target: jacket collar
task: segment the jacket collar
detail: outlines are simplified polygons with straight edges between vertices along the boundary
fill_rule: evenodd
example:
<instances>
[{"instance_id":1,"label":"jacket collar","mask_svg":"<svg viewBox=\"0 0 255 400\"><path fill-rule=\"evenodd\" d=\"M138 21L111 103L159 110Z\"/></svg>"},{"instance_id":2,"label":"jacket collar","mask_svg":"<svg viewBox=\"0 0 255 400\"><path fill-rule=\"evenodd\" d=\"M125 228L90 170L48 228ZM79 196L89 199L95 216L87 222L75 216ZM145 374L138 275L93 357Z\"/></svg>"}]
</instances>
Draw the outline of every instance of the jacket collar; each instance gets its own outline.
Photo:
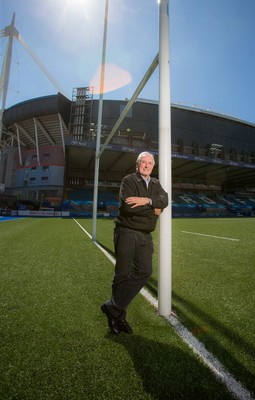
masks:
<instances>
[{"instance_id":1,"label":"jacket collar","mask_svg":"<svg viewBox=\"0 0 255 400\"><path fill-rule=\"evenodd\" d=\"M144 180L140 173L136 172L135 174L137 179L138 182L139 180L139 182L143 180ZM153 182L153 183L157 182L157 179L150 176L150 181L148 182Z\"/></svg>"}]
</instances>

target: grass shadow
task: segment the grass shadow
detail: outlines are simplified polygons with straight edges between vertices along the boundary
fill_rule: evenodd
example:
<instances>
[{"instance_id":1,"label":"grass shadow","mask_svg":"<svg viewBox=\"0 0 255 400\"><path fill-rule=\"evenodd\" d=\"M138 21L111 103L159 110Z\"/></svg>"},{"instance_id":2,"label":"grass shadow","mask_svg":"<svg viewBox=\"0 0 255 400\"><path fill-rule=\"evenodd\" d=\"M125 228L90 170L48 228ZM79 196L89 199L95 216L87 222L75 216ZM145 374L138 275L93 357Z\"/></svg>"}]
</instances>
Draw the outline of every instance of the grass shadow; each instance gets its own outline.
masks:
<instances>
[{"instance_id":1,"label":"grass shadow","mask_svg":"<svg viewBox=\"0 0 255 400\"><path fill-rule=\"evenodd\" d=\"M202 399L223 400L232 398L225 388L212 376L208 372L196 357L192 357L189 353L185 353L181 348L152 340L135 334L131 335L121 334L117 336L108 333L107 338L124 346L128 352L132 360L134 367L142 382L143 390L149 394L153 399L162 400L174 399L183 400L193 400ZM194 376L199 378L194 382Z\"/></svg>"},{"instance_id":2,"label":"grass shadow","mask_svg":"<svg viewBox=\"0 0 255 400\"><path fill-rule=\"evenodd\" d=\"M234 347L239 348L240 352L244 353L250 357L255 353L255 348L241 336L227 327L207 313L206 313L198 307L195 304L174 292L173 291L172 296L174 309L177 314L180 321L189 329L190 329L192 334L205 344L206 348L220 359L227 368L231 370L238 379L243 375L245 382L245 384L254 394L255 388L254 374L252 373L231 354L221 345L220 341L216 338L214 332L210 333L211 329L218 331L221 336L226 338L227 341L231 343ZM158 283L155 278L151 278L146 286L150 292L156 296L158 295L157 288ZM203 322L203 326L197 326L197 322L191 316L197 317Z\"/></svg>"},{"instance_id":3,"label":"grass shadow","mask_svg":"<svg viewBox=\"0 0 255 400\"><path fill-rule=\"evenodd\" d=\"M114 257L115 257L115 252L111 249L103 244L99 241L96 242L105 250Z\"/></svg>"},{"instance_id":4,"label":"grass shadow","mask_svg":"<svg viewBox=\"0 0 255 400\"><path fill-rule=\"evenodd\" d=\"M230 342L231 342L244 353L250 357L255 353L255 348L242 337L228 328L208 314L203 311L193 303L185 299L174 292L172 294L174 310L177 314L181 322L201 341L205 344L206 348L218 357L223 363L229 369L238 377L244 376L245 385L253 392L255 391L254 375L231 354L224 348L214 334L210 334L210 327L217 330L221 336L225 337ZM155 278L151 277L145 286L153 296L158 297L158 283ZM192 319L192 315L198 317L203 321L203 327L198 327L196 322ZM114 252L106 246L101 243L99 244L112 255L115 256Z\"/></svg>"}]
</instances>

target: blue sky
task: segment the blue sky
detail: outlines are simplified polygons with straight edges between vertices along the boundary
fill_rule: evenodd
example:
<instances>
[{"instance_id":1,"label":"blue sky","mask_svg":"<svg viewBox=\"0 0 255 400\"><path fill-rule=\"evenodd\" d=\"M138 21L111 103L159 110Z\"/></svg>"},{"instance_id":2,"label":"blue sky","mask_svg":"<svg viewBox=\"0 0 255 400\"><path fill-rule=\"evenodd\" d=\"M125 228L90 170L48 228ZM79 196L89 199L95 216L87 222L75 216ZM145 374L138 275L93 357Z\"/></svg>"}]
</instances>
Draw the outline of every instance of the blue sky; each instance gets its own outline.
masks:
<instances>
[{"instance_id":1,"label":"blue sky","mask_svg":"<svg viewBox=\"0 0 255 400\"><path fill-rule=\"evenodd\" d=\"M255 123L255 0L169 0L170 10L170 46L171 102L204 108ZM102 52L103 31L105 0L0 0L0 29L10 24L13 12L16 12L16 28L22 37L32 49L71 99L73 88L99 84L99 75ZM106 60L107 65L105 83L108 90L104 95L104 99L123 99L131 97L158 51L158 7L157 0L109 0L109 15ZM57 93L57 90L18 42L14 40L12 69L7 102L7 107L22 101L37 97ZM139 97L147 99L158 100L158 70L157 68ZM3 37L0 41L0 63L2 63L7 41Z\"/></svg>"}]
</instances>

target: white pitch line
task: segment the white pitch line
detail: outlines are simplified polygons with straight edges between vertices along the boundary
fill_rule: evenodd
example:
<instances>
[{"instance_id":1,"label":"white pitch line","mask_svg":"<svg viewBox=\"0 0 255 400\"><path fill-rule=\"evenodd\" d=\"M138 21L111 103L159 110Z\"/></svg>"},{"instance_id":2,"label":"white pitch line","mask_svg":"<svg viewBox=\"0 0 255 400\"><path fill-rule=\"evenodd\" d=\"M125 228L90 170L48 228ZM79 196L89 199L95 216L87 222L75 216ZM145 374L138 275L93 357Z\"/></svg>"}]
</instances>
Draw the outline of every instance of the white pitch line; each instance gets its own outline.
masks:
<instances>
[{"instance_id":1,"label":"white pitch line","mask_svg":"<svg viewBox=\"0 0 255 400\"><path fill-rule=\"evenodd\" d=\"M237 400L254 400L250 392L239 382L232 376L220 362L220 361L207 350L206 350L205 346L194 337L191 332L180 323L177 317L176 318L173 314L165 318L171 325L174 329L178 335L192 350L196 354L197 354L204 364L211 370L218 380L222 382ZM145 297L147 301L157 309L158 305L158 301L145 289L143 288L140 293Z\"/></svg>"},{"instance_id":2,"label":"white pitch line","mask_svg":"<svg viewBox=\"0 0 255 400\"><path fill-rule=\"evenodd\" d=\"M255 400L249 391L229 373L216 357L214 357L211 353L207 351L203 344L196 339L179 321L173 314L165 318L171 325L174 329L178 335L192 350L213 373L227 388L234 398L238 400ZM140 292L145 299L153 306L157 309L158 307L158 302L144 287ZM95 241L95 245L100 249L113 264L115 264L115 258L110 255L99 243ZM90 239L93 237L80 225L78 221L74 219L74 220Z\"/></svg>"},{"instance_id":3,"label":"white pitch line","mask_svg":"<svg viewBox=\"0 0 255 400\"><path fill-rule=\"evenodd\" d=\"M209 237L219 239L226 240L235 241L239 241L239 239L224 237L211 235L199 233L187 231L180 231L183 233L195 235Z\"/></svg>"},{"instance_id":4,"label":"white pitch line","mask_svg":"<svg viewBox=\"0 0 255 400\"><path fill-rule=\"evenodd\" d=\"M92 238L92 236L84 229L86 228L83 228L81 224L75 219L73 219L78 225L87 235L91 240Z\"/></svg>"},{"instance_id":5,"label":"white pitch line","mask_svg":"<svg viewBox=\"0 0 255 400\"><path fill-rule=\"evenodd\" d=\"M114 265L115 263L115 258L112 256L101 246L100 245L97 241L94 241L95 244L105 255ZM79 222L75 219L74 220L78 225L86 234L92 241L92 237Z\"/></svg>"},{"instance_id":6,"label":"white pitch line","mask_svg":"<svg viewBox=\"0 0 255 400\"><path fill-rule=\"evenodd\" d=\"M196 339L178 320L177 318L171 315L167 319L171 324L174 328L177 333L187 344L202 360L210 369L221 382L226 386L229 391L236 399L241 400L254 400L250 392L228 372L224 366L220 362L220 361L209 352L206 349L203 344Z\"/></svg>"}]
</instances>

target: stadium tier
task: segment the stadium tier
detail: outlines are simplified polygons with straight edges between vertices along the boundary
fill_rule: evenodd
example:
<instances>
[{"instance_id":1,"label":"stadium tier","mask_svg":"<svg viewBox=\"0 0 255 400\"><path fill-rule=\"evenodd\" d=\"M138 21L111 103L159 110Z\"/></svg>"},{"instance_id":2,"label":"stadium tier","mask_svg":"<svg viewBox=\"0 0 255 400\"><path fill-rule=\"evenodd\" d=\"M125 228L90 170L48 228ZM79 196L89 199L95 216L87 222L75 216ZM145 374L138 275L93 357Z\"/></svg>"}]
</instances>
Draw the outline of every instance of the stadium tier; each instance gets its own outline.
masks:
<instances>
[{"instance_id":1,"label":"stadium tier","mask_svg":"<svg viewBox=\"0 0 255 400\"><path fill-rule=\"evenodd\" d=\"M33 99L17 104L4 111L1 143L0 174L0 206L3 210L20 207L38 209L70 210L77 213L90 213L93 201L94 172L99 100L93 99L92 88L75 88L71 101L60 94ZM255 125L239 119L201 109L172 104L169 108L171 119L172 159L173 216L217 216L238 215L253 216L255 203ZM153 175L158 175L158 103L153 101L138 99L118 127L100 159L98 209L115 215L118 204L118 193L120 182L124 175L134 171L136 157L142 151L147 150L155 154L156 164ZM104 100L101 131L101 144L105 142L124 109L128 101L114 100Z\"/></svg>"}]
</instances>

